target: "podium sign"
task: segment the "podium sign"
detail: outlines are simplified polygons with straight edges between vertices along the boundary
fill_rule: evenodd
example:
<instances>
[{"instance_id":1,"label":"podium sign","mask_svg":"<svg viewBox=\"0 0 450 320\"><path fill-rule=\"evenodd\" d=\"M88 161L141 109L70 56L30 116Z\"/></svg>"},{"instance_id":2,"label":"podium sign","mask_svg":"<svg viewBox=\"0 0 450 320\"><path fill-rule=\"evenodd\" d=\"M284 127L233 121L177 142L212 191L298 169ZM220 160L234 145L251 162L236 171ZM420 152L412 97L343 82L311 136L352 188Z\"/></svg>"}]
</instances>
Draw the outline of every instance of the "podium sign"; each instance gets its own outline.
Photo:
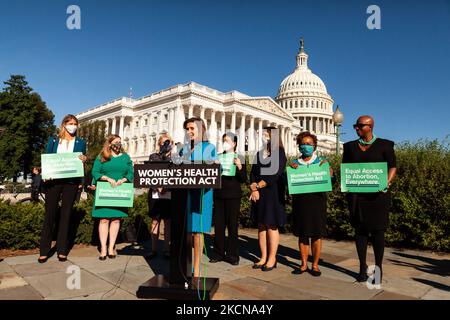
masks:
<instances>
[{"instance_id":1,"label":"podium sign","mask_svg":"<svg viewBox=\"0 0 450 320\"><path fill-rule=\"evenodd\" d=\"M185 164L177 165L170 163L151 163L147 164L138 164L134 166L134 188L159 188L182 189L214 188L216 189L221 188L221 172L219 164Z\"/></svg>"}]
</instances>

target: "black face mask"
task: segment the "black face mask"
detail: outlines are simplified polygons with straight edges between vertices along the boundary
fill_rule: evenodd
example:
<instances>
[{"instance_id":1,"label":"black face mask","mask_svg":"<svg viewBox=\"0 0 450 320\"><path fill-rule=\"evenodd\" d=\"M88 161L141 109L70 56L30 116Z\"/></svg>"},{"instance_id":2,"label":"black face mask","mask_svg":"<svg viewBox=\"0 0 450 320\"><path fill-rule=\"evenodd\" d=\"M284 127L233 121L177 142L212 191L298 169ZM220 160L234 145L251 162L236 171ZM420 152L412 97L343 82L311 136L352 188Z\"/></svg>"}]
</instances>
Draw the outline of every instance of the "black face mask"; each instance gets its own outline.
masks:
<instances>
[{"instance_id":1,"label":"black face mask","mask_svg":"<svg viewBox=\"0 0 450 320\"><path fill-rule=\"evenodd\" d=\"M115 153L119 154L117 153L120 153L122 145L120 144L111 144L111 151L112 149Z\"/></svg>"},{"instance_id":2,"label":"black face mask","mask_svg":"<svg viewBox=\"0 0 450 320\"><path fill-rule=\"evenodd\" d=\"M163 155L167 154L172 149L172 145L171 145L169 140L167 140L163 143L164 144L160 146L160 154Z\"/></svg>"}]
</instances>

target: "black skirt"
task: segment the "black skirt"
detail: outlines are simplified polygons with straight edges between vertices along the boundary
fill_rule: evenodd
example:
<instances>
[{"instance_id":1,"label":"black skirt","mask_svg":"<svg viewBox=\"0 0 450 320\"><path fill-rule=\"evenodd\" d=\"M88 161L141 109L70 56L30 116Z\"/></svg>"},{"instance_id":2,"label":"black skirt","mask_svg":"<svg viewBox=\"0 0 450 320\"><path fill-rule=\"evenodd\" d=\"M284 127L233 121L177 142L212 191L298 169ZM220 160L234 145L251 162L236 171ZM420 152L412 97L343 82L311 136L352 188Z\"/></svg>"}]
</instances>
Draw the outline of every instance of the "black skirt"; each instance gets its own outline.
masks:
<instances>
[{"instance_id":1,"label":"black skirt","mask_svg":"<svg viewBox=\"0 0 450 320\"><path fill-rule=\"evenodd\" d=\"M351 222L353 227L363 228L370 231L387 230L389 223L389 212L391 200L390 197L390 190L386 193L351 193L347 195L347 199L351 218Z\"/></svg>"},{"instance_id":2,"label":"black skirt","mask_svg":"<svg viewBox=\"0 0 450 320\"><path fill-rule=\"evenodd\" d=\"M152 199L152 196L150 191L149 193L148 200L148 204L149 214L151 218L160 220L163 219L170 219L172 207L171 209L171 200L169 199Z\"/></svg>"},{"instance_id":3,"label":"black skirt","mask_svg":"<svg viewBox=\"0 0 450 320\"><path fill-rule=\"evenodd\" d=\"M293 212L293 234L298 237L302 237L321 238L326 236L326 221L327 201L327 197L326 193L310 193L306 194L299 194L293 195L292 214Z\"/></svg>"}]
</instances>

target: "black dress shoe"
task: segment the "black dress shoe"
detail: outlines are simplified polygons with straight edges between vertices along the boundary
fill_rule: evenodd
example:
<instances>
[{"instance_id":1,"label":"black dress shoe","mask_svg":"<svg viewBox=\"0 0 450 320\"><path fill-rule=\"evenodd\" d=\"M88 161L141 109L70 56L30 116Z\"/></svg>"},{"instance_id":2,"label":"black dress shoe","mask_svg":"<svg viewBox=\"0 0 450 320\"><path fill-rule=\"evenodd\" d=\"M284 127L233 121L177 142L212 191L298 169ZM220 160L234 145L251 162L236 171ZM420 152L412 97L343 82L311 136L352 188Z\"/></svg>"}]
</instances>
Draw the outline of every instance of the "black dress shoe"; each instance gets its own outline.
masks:
<instances>
[{"instance_id":1,"label":"black dress shoe","mask_svg":"<svg viewBox=\"0 0 450 320\"><path fill-rule=\"evenodd\" d=\"M38 258L38 262L40 263L44 263L47 262L48 258L49 257L44 257L46 258Z\"/></svg>"},{"instance_id":2,"label":"black dress shoe","mask_svg":"<svg viewBox=\"0 0 450 320\"><path fill-rule=\"evenodd\" d=\"M67 261L67 257L62 257L58 255L58 260L61 262L66 262Z\"/></svg>"},{"instance_id":3,"label":"black dress shoe","mask_svg":"<svg viewBox=\"0 0 450 320\"><path fill-rule=\"evenodd\" d=\"M307 268L303 270L300 269L302 268L297 268L290 273L296 275L302 274L309 271L309 269Z\"/></svg>"},{"instance_id":4,"label":"black dress shoe","mask_svg":"<svg viewBox=\"0 0 450 320\"><path fill-rule=\"evenodd\" d=\"M261 269L265 266L262 264L261 264L254 263L252 267L254 269Z\"/></svg>"},{"instance_id":5,"label":"black dress shoe","mask_svg":"<svg viewBox=\"0 0 450 320\"><path fill-rule=\"evenodd\" d=\"M321 271L319 270L317 270L311 269L310 272L311 275L315 277L319 277L321 275Z\"/></svg>"},{"instance_id":6,"label":"black dress shoe","mask_svg":"<svg viewBox=\"0 0 450 320\"><path fill-rule=\"evenodd\" d=\"M239 265L239 260L234 260L236 261L226 261L229 263L234 266L235 266Z\"/></svg>"},{"instance_id":7,"label":"black dress shoe","mask_svg":"<svg viewBox=\"0 0 450 320\"><path fill-rule=\"evenodd\" d=\"M113 259L117 258L116 257L116 255L112 255L108 254L108 258Z\"/></svg>"},{"instance_id":8,"label":"black dress shoe","mask_svg":"<svg viewBox=\"0 0 450 320\"><path fill-rule=\"evenodd\" d=\"M277 268L277 262L275 262L275 264L271 267L267 267L267 265L264 265L261 270L267 272L265 271L270 271L274 269L275 268Z\"/></svg>"},{"instance_id":9,"label":"black dress shoe","mask_svg":"<svg viewBox=\"0 0 450 320\"><path fill-rule=\"evenodd\" d=\"M208 261L211 263L217 263L223 261L223 259L219 258L212 258Z\"/></svg>"},{"instance_id":10,"label":"black dress shoe","mask_svg":"<svg viewBox=\"0 0 450 320\"><path fill-rule=\"evenodd\" d=\"M368 277L366 273L360 273L356 278L357 282L366 282L368 279Z\"/></svg>"},{"instance_id":11,"label":"black dress shoe","mask_svg":"<svg viewBox=\"0 0 450 320\"><path fill-rule=\"evenodd\" d=\"M101 261L105 261L107 257L108 256L99 256L99 260Z\"/></svg>"}]
</instances>

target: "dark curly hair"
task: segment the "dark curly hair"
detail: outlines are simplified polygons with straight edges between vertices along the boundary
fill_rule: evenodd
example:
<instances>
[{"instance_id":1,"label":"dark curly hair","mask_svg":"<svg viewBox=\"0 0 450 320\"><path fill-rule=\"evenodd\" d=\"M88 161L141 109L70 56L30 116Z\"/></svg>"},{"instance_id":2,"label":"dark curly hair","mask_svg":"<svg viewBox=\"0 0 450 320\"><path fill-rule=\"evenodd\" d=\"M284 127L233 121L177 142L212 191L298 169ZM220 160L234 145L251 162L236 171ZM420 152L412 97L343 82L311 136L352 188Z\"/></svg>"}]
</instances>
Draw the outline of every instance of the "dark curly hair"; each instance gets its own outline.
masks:
<instances>
[{"instance_id":1,"label":"dark curly hair","mask_svg":"<svg viewBox=\"0 0 450 320\"><path fill-rule=\"evenodd\" d=\"M297 145L301 145L302 141L305 137L309 137L312 138L315 148L317 147L318 140L316 135L313 134L308 131L305 131L298 134L296 139L297 143Z\"/></svg>"}]
</instances>

